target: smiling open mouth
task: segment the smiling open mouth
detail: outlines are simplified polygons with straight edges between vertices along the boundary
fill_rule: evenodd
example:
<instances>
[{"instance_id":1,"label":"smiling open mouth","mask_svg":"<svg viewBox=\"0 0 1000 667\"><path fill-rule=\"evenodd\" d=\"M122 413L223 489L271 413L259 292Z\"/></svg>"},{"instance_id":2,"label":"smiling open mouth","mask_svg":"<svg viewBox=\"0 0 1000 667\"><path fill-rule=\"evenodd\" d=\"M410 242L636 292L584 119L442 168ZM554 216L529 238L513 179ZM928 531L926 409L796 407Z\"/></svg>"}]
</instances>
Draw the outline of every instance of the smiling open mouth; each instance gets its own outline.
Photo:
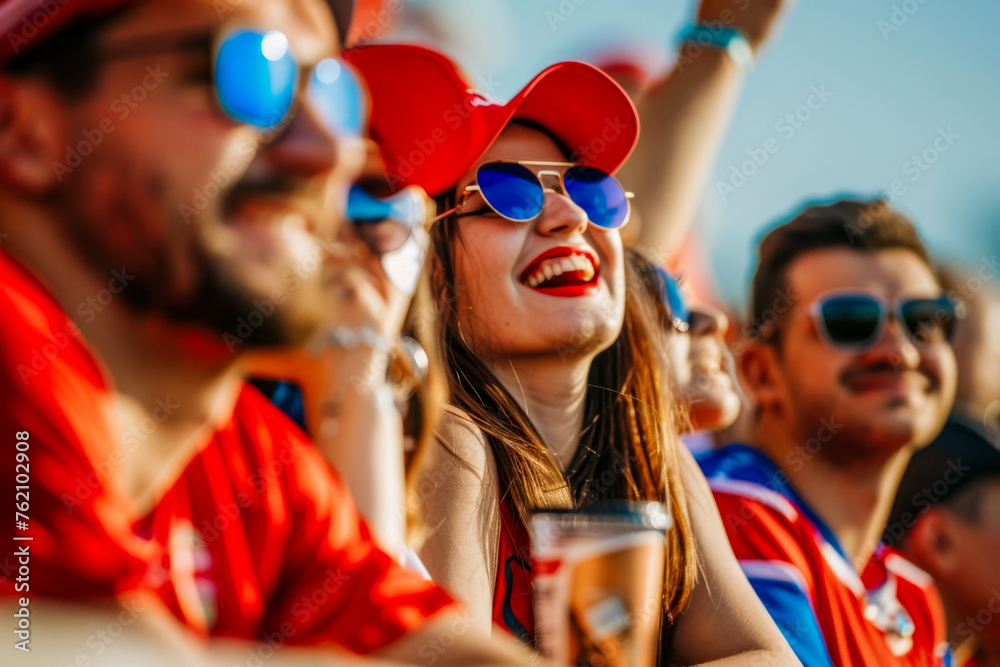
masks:
<instances>
[{"instance_id":1,"label":"smiling open mouth","mask_svg":"<svg viewBox=\"0 0 1000 667\"><path fill-rule=\"evenodd\" d=\"M599 262L589 250L563 247L550 249L540 255L521 273L520 282L533 290L552 296L580 296L595 293L598 288Z\"/></svg>"}]
</instances>

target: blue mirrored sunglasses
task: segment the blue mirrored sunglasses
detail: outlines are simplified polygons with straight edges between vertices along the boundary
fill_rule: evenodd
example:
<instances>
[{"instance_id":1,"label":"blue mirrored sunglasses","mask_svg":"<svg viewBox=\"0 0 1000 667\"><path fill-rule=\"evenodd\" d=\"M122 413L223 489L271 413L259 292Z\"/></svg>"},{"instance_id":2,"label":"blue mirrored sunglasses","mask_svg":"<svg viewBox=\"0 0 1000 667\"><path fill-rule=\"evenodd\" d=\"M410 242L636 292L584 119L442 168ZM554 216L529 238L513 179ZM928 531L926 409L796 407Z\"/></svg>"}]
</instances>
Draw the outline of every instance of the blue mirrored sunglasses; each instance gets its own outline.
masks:
<instances>
[{"instance_id":1,"label":"blue mirrored sunglasses","mask_svg":"<svg viewBox=\"0 0 1000 667\"><path fill-rule=\"evenodd\" d=\"M661 301L668 311L672 326L679 332L688 332L690 328L691 315L689 307L681 291L678 281L665 270L657 265L656 272L658 279Z\"/></svg>"},{"instance_id":2,"label":"blue mirrored sunglasses","mask_svg":"<svg viewBox=\"0 0 1000 667\"><path fill-rule=\"evenodd\" d=\"M299 86L300 64L292 52L287 35L277 30L262 32L244 28L227 34L216 48L213 68L216 93L222 109L235 120L264 129L274 128L290 117ZM368 111L367 93L360 77L349 64L337 58L329 57L316 64L309 73L306 91L308 98L329 128L340 137L360 137L365 134Z\"/></svg>"},{"instance_id":3,"label":"blue mirrored sunglasses","mask_svg":"<svg viewBox=\"0 0 1000 667\"><path fill-rule=\"evenodd\" d=\"M378 197L370 193L360 185L354 185L349 192L347 208L347 217L355 226L359 235L375 254L382 255L398 249L403 245L414 229L422 228L428 220L428 201L422 190L412 186L386 197Z\"/></svg>"},{"instance_id":4,"label":"blue mirrored sunglasses","mask_svg":"<svg viewBox=\"0 0 1000 667\"><path fill-rule=\"evenodd\" d=\"M219 42L210 35L196 34L147 36L108 47L99 55L103 59L119 59L172 50L203 50L211 61L216 98L223 112L236 121L268 130L280 125L293 114L303 68L292 52L287 36L278 30L262 31L245 28L225 33ZM366 135L369 109L368 94L361 77L351 65L337 58L331 57L323 60L310 69L307 79L306 95L323 121L340 138L356 138Z\"/></svg>"},{"instance_id":5,"label":"blue mirrored sunglasses","mask_svg":"<svg viewBox=\"0 0 1000 667\"><path fill-rule=\"evenodd\" d=\"M374 196L360 185L355 185L350 190L348 199L347 216L361 239L375 255L379 256L381 264L387 276L398 289L405 293L412 293L416 286L429 243L429 238L425 230L430 218L431 203L422 189L413 185L387 197Z\"/></svg>"},{"instance_id":6,"label":"blue mirrored sunglasses","mask_svg":"<svg viewBox=\"0 0 1000 667\"><path fill-rule=\"evenodd\" d=\"M494 161L481 164L476 173L476 183L465 188L457 206L439 215L438 220L462 208L472 193L478 191L489 208L502 217L515 222L528 222L539 216L543 210L546 189L540 178L549 177L556 179L565 195L586 212L589 222L603 229L619 229L629 220L631 192L626 192L614 177L595 167L569 162L525 161ZM524 165L557 167L561 170L542 170L536 173ZM473 215L479 212L469 212L458 215Z\"/></svg>"}]
</instances>

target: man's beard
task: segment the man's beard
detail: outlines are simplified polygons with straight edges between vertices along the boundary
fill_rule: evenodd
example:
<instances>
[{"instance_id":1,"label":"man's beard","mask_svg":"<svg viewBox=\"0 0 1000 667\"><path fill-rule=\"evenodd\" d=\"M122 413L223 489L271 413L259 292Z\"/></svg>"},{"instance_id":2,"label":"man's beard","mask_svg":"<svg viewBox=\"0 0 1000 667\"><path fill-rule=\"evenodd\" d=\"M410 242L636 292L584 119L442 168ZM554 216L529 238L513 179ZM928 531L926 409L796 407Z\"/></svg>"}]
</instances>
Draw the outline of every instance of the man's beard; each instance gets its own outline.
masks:
<instances>
[{"instance_id":1,"label":"man's beard","mask_svg":"<svg viewBox=\"0 0 1000 667\"><path fill-rule=\"evenodd\" d=\"M126 287L116 294L134 312L141 315L157 316L181 328L199 328L218 335L231 351L238 352L251 348L298 345L304 343L316 329L316 321L308 314L296 313L292 303L276 304L266 294L254 293L239 280L239 271L226 263L241 260L213 255L193 234L185 251L191 255L196 278L193 285L178 296L174 287L170 257L165 247L158 248L151 255L151 265L139 269L121 258L112 257L99 240L86 231L91 228L84 223L69 226L76 247L80 249L87 262L97 271L105 275L125 265L132 275Z\"/></svg>"},{"instance_id":2,"label":"man's beard","mask_svg":"<svg viewBox=\"0 0 1000 667\"><path fill-rule=\"evenodd\" d=\"M231 344L231 335L250 348L295 345L304 343L312 332L312 326L294 322L287 304L283 307L274 303L266 295L252 294L234 278L219 261L210 257L199 247L198 252L199 279L197 285L186 298L177 302L165 304L161 311L166 320L179 324L199 325L221 336ZM149 303L135 303L136 308L149 307Z\"/></svg>"}]
</instances>

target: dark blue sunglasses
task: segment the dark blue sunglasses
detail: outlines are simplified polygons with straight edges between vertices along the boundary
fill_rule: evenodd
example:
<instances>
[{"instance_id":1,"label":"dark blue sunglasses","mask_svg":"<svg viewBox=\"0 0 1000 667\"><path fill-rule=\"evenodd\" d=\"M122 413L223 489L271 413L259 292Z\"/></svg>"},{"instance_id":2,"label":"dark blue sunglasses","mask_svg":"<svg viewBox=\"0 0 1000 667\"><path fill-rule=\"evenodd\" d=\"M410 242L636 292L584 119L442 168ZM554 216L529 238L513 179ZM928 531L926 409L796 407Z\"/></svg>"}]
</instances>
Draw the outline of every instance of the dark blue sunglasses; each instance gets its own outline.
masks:
<instances>
[{"instance_id":1,"label":"dark blue sunglasses","mask_svg":"<svg viewBox=\"0 0 1000 667\"><path fill-rule=\"evenodd\" d=\"M690 309L681 291L678 281L660 266L655 267L661 302L666 308L671 321L671 325L679 332L685 333L690 330L691 314Z\"/></svg>"},{"instance_id":2,"label":"dark blue sunglasses","mask_svg":"<svg viewBox=\"0 0 1000 667\"><path fill-rule=\"evenodd\" d=\"M482 164L477 171L475 184L466 187L457 206L439 215L438 220L462 208L473 191L479 191L489 208L502 217L517 222L527 222L536 218L543 210L545 188L540 180L542 176L556 178L566 195L586 212L589 222L603 229L619 229L629 220L631 193L625 191L615 178L598 168L565 162L521 161L496 161ZM523 165L563 167L564 172L545 170L536 173ZM472 215L479 212L459 214Z\"/></svg>"},{"instance_id":3,"label":"dark blue sunglasses","mask_svg":"<svg viewBox=\"0 0 1000 667\"><path fill-rule=\"evenodd\" d=\"M949 297L904 299L888 303L873 294L859 293L838 293L822 295L810 308L820 336L831 346L858 350L868 348L878 342L890 319L897 318L910 340L920 345L936 342L946 342L952 339L957 321L962 314Z\"/></svg>"},{"instance_id":4,"label":"dark blue sunglasses","mask_svg":"<svg viewBox=\"0 0 1000 667\"><path fill-rule=\"evenodd\" d=\"M214 63L214 82L219 102L223 110L235 120L264 129L273 128L289 118L299 86L300 65L291 50L287 35L277 30L263 32L246 29L229 33L216 48ZM329 57L316 64L308 75L306 94L328 127L338 136L355 138L365 135L368 110L367 94L360 77L350 65L337 58Z\"/></svg>"}]
</instances>

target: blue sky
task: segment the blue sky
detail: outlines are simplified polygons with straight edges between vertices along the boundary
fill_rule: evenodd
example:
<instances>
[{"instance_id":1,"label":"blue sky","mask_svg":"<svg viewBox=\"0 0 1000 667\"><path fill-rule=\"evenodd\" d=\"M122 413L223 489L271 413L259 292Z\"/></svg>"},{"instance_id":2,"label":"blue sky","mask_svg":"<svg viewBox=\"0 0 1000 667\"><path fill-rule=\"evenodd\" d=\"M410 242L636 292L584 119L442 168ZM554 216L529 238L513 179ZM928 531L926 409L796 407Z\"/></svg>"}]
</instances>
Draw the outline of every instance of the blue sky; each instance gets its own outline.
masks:
<instances>
[{"instance_id":1,"label":"blue sky","mask_svg":"<svg viewBox=\"0 0 1000 667\"><path fill-rule=\"evenodd\" d=\"M974 267L1000 253L1000 53L995 32L1000 22L1000 2L993 0L841 0L832 2L802 0L791 12L780 35L751 72L704 198L700 225L722 293L738 303L745 297L753 245L765 227L784 218L807 200L827 199L844 194L870 195L896 190L891 201L913 217L937 256ZM586 59L616 48L639 50L665 63L678 33L693 14L694 4L644 0L411 0L411 5L434 12L437 31L434 38L498 97L505 100L546 64L565 59ZM743 164L768 143L772 151L761 166ZM417 35L417 23L407 16L403 34ZM733 169L753 174L741 181ZM801 108L813 94L813 109Z\"/></svg>"}]
</instances>

